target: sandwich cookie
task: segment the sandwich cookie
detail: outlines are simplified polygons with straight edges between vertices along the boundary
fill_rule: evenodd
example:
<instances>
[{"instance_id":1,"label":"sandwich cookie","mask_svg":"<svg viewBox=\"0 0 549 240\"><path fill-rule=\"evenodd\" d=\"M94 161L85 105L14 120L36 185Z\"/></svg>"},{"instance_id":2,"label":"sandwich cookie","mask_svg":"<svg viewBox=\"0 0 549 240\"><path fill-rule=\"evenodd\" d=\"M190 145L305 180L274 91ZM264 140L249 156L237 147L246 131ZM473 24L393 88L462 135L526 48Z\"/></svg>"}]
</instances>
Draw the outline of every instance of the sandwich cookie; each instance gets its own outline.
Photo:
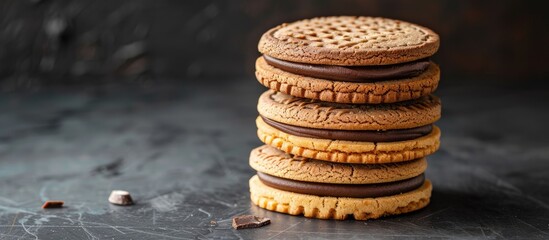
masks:
<instances>
[{"instance_id":1,"label":"sandwich cookie","mask_svg":"<svg viewBox=\"0 0 549 240\"><path fill-rule=\"evenodd\" d=\"M429 204L432 188L431 182L426 179L419 188L408 192L382 197L366 197L362 198L344 197L322 196L286 191L271 187L262 182L256 174L249 180L251 201L256 205L268 210L294 215L302 215L312 218L344 220L351 216L356 220L363 220L379 218L385 216L406 213L421 209Z\"/></svg>"},{"instance_id":2,"label":"sandwich cookie","mask_svg":"<svg viewBox=\"0 0 549 240\"><path fill-rule=\"evenodd\" d=\"M417 98L430 94L437 88L441 70L429 59L439 48L439 36L427 28L401 21L383 18L342 16L340 17L324 17L298 21L293 23L281 25L270 30L262 36L258 48L263 55L256 60L256 76L259 82L272 89L295 96L331 102L360 104L365 103L373 104L398 102Z\"/></svg>"},{"instance_id":3,"label":"sandwich cookie","mask_svg":"<svg viewBox=\"0 0 549 240\"><path fill-rule=\"evenodd\" d=\"M258 104L258 110L260 115L256 120L260 140L287 153L306 158L336 162L349 163L364 163L369 164L399 162L422 158L432 153L438 149L439 145L440 129L432 124L440 118L440 101L437 97L429 95L416 100L391 104L371 105L357 105L332 103L294 97L286 94L269 90L261 95Z\"/></svg>"},{"instance_id":4,"label":"sandwich cookie","mask_svg":"<svg viewBox=\"0 0 549 240\"><path fill-rule=\"evenodd\" d=\"M425 159L420 159L402 163L372 165L332 163L291 156L281 151L266 145L252 150L250 157L250 165L257 171L257 175L250 179L251 200L258 206L269 210L296 215L302 214L307 217L342 220L351 215L358 220L363 220L413 211L422 208L428 204L431 192L431 186L429 181L425 180L424 173L427 165Z\"/></svg>"}]
</instances>

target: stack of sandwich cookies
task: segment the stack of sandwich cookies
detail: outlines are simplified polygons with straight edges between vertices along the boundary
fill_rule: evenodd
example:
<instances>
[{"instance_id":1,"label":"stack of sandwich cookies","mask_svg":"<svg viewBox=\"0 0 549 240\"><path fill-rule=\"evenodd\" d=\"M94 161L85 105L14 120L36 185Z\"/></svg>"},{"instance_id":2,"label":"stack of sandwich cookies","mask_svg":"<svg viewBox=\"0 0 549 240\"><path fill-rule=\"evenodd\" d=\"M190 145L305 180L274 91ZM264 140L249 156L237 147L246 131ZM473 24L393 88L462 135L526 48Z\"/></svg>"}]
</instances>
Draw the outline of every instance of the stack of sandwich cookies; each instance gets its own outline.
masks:
<instances>
[{"instance_id":1,"label":"stack of sandwich cookies","mask_svg":"<svg viewBox=\"0 0 549 240\"><path fill-rule=\"evenodd\" d=\"M426 96L415 100L391 104L371 105L359 105L332 103L295 97L282 93L269 90L259 97L258 110L260 114L256 120L259 137L266 145L253 150L250 157L250 164L258 173L250 181L251 197L253 202L262 208L295 215L302 214L308 217L342 219L352 215L354 219L361 220L412 211L428 205L432 185L423 175L427 165L424 157L439 149L440 130L432 124L440 118L440 101L435 96Z\"/></svg>"},{"instance_id":2,"label":"stack of sandwich cookies","mask_svg":"<svg viewBox=\"0 0 549 240\"><path fill-rule=\"evenodd\" d=\"M275 27L264 34L259 43L259 49L264 55L256 61L256 76L260 82L271 89L260 96L258 104L259 115L256 121L258 136L266 145L254 149L250 156L250 164L258 173L250 179L251 200L259 207L279 212L323 219L345 219L351 216L357 221L413 211L424 207L429 203L432 187L424 175L427 165L425 157L439 148L440 129L432 124L440 118L441 104L437 97L430 95L437 87L440 75L438 66L428 59L439 48L438 36L430 30L413 24L388 19L363 17L327 17L300 21Z\"/></svg>"}]
</instances>

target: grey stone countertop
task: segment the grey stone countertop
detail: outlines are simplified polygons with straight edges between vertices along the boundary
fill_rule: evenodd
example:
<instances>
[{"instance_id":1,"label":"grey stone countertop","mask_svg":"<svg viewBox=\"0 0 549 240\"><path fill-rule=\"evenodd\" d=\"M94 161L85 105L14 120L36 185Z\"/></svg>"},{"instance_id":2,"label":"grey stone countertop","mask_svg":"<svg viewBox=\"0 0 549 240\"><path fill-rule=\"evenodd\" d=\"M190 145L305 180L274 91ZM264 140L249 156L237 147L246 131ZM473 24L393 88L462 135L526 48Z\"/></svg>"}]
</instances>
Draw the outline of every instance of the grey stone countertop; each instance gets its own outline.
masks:
<instances>
[{"instance_id":1,"label":"grey stone countertop","mask_svg":"<svg viewBox=\"0 0 549 240\"><path fill-rule=\"evenodd\" d=\"M435 184L430 206L415 213L369 221L331 221L292 216L267 211L250 204L247 181L255 173L248 165L248 155L251 149L261 145L255 134L256 101L263 89L254 79L228 79L223 81L201 80L122 86L82 87L54 87L0 94L0 239L301 239L426 238L549 239L549 145L547 125L549 121L549 91L546 83L506 84L495 81L444 81L437 94L443 101L443 117L438 123L442 130L442 145L440 150L429 158L427 176ZM234 230L231 226L232 216L251 214L272 218L272 224L258 229ZM131 192L137 204L129 207L112 206L107 200L110 190L121 189ZM40 204L49 199L65 201L65 208L42 210Z\"/></svg>"}]
</instances>

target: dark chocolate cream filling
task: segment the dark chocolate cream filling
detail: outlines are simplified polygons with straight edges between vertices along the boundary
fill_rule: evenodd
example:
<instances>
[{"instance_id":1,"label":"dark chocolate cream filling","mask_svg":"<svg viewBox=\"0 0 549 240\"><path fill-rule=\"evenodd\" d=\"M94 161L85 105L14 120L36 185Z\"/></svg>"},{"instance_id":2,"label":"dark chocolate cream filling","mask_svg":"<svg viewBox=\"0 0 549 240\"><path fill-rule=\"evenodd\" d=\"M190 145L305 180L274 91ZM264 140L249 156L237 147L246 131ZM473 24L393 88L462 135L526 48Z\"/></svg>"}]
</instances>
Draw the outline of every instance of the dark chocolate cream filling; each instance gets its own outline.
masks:
<instances>
[{"instance_id":1,"label":"dark chocolate cream filling","mask_svg":"<svg viewBox=\"0 0 549 240\"><path fill-rule=\"evenodd\" d=\"M281 123L261 116L265 123L279 130L292 135L304 137L337 140L372 142L390 142L410 140L424 136L432 132L432 124L408 129L397 129L381 131L355 130L343 130L321 129L308 128Z\"/></svg>"},{"instance_id":2,"label":"dark chocolate cream filling","mask_svg":"<svg viewBox=\"0 0 549 240\"><path fill-rule=\"evenodd\" d=\"M426 70L430 64L429 58L427 58L405 63L389 65L369 66L347 66L325 65L320 65L292 62L271 57L267 55L263 55L263 57L268 64L279 69L292 73L305 76L339 81L358 82L375 82L379 80L398 79L418 76Z\"/></svg>"},{"instance_id":3,"label":"dark chocolate cream filling","mask_svg":"<svg viewBox=\"0 0 549 240\"><path fill-rule=\"evenodd\" d=\"M424 183L425 179L424 174L419 175L415 177L399 181L385 183L371 184L334 184L324 183L306 182L287 179L277 177L263 173L257 171L257 175L262 183L270 187L286 191L305 194L321 196L341 197L364 198L389 196L407 192L417 189Z\"/></svg>"}]
</instances>

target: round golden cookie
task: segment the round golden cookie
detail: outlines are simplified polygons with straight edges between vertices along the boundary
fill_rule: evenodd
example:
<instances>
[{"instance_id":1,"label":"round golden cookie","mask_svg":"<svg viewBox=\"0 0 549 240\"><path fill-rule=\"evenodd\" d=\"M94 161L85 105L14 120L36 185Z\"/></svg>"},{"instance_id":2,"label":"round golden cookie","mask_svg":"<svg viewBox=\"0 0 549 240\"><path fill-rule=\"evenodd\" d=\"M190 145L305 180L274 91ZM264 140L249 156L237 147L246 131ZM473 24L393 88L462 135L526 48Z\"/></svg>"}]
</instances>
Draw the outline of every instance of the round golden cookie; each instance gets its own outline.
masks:
<instances>
[{"instance_id":1,"label":"round golden cookie","mask_svg":"<svg viewBox=\"0 0 549 240\"><path fill-rule=\"evenodd\" d=\"M435 152L439 148L440 142L440 131L438 127L434 126L432 132L427 135L411 140L392 142L362 142L311 138L292 135L281 131L265 123L261 117L257 117L256 122L258 129L257 133L260 140L266 144L273 146L287 153L302 157L335 162L372 164L402 162L424 157Z\"/></svg>"},{"instance_id":2,"label":"round golden cookie","mask_svg":"<svg viewBox=\"0 0 549 240\"><path fill-rule=\"evenodd\" d=\"M292 215L303 215L310 218L343 220L352 215L355 220L363 220L379 218L384 216L400 214L414 211L423 208L429 204L432 188L431 182L428 180L419 188L415 190L401 194L384 197L370 198L354 198L318 196L305 194L296 193L280 190L267 186L261 182L257 176L253 176L249 181L251 199L254 204L262 208L269 210Z\"/></svg>"},{"instance_id":3,"label":"round golden cookie","mask_svg":"<svg viewBox=\"0 0 549 240\"><path fill-rule=\"evenodd\" d=\"M268 145L264 145L251 151L249 162L251 167L257 171L269 174L270 175L287 179L309 182L344 184L369 184L391 182L412 178L424 173L427 167L427 163L424 158L400 163L378 164L347 164L322 161L293 156Z\"/></svg>"},{"instance_id":4,"label":"round golden cookie","mask_svg":"<svg viewBox=\"0 0 549 240\"><path fill-rule=\"evenodd\" d=\"M305 76L287 72L272 66L266 63L263 57L259 57L256 62L256 77L259 82L265 86L271 89L298 97L319 100L329 102L360 104L368 104L391 103L404 101L418 98L422 96L428 95L437 89L440 78L440 68L432 62L425 72L419 75L414 77L395 80L387 80L370 83L350 82L335 81Z\"/></svg>"},{"instance_id":5,"label":"round golden cookie","mask_svg":"<svg viewBox=\"0 0 549 240\"><path fill-rule=\"evenodd\" d=\"M430 95L416 100L391 104L373 105L359 105L331 103L308 99L294 97L289 95L271 90L268 90L261 95L259 99L257 109L260 115L275 121L291 125L310 128L342 130L384 130L412 128L427 125L436 122L441 116L441 103L438 97Z\"/></svg>"},{"instance_id":6,"label":"round golden cookie","mask_svg":"<svg viewBox=\"0 0 549 240\"><path fill-rule=\"evenodd\" d=\"M439 36L430 29L414 24L397 20L374 17L334 16L332 17L321 17L303 20L287 24L283 24L267 31L260 39L258 48L261 53L283 60L303 63L352 66L365 65L383 65L394 64L412 61L432 56L439 48Z\"/></svg>"}]
</instances>

